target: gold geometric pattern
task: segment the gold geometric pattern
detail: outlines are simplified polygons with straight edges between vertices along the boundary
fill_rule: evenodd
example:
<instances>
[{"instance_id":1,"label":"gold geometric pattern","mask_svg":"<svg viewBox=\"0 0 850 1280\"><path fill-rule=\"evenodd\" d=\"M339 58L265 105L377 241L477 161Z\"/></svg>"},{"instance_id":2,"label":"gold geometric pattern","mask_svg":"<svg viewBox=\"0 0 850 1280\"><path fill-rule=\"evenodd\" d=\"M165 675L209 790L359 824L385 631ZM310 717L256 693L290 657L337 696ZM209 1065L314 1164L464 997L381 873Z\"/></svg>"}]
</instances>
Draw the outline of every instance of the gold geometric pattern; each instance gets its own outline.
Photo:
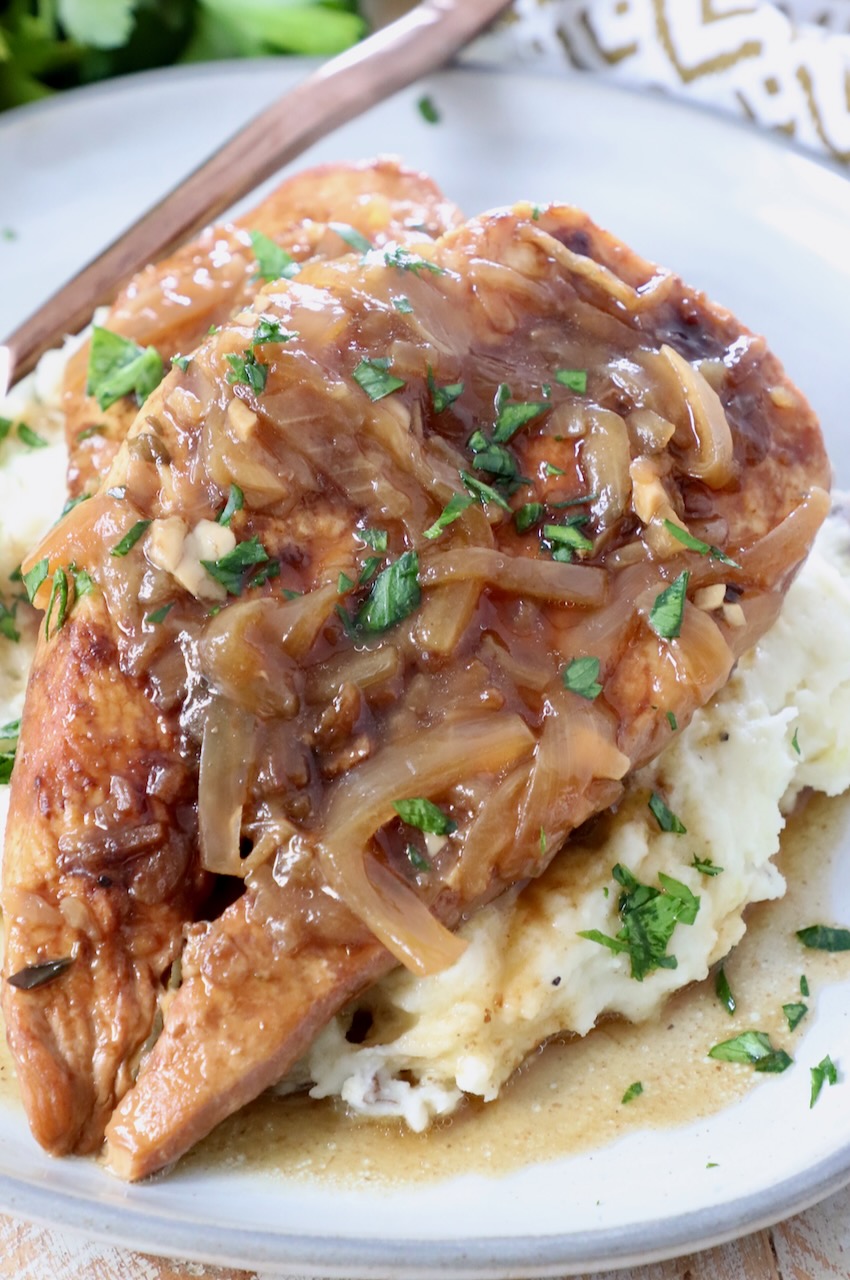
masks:
<instances>
[{"instance_id":1,"label":"gold geometric pattern","mask_svg":"<svg viewBox=\"0 0 850 1280\"><path fill-rule=\"evenodd\" d=\"M654 87L744 116L850 166L850 0L749 0L515 0L513 21L488 37L481 49L489 61L557 64L565 58L576 68L594 70L617 82Z\"/></svg>"}]
</instances>

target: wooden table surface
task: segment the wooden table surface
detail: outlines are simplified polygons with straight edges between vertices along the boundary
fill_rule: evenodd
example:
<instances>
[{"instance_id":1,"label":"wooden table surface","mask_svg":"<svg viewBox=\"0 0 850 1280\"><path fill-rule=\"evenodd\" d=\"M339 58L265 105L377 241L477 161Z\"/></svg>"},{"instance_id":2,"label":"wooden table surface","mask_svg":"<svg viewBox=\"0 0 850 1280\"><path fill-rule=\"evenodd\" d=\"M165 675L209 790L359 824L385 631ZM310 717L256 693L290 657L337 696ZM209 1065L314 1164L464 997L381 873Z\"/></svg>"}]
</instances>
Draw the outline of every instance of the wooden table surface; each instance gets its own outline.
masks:
<instances>
[{"instance_id":1,"label":"wooden table surface","mask_svg":"<svg viewBox=\"0 0 850 1280\"><path fill-rule=\"evenodd\" d=\"M723 1246L675 1260L606 1274L609 1280L847 1280L850 1276L850 1187L813 1208L777 1226ZM135 1253L90 1240L69 1231L55 1231L0 1215L0 1277L4 1280L190 1280L271 1280L271 1272L245 1272L188 1262L171 1261ZM601 1280L600 1272L583 1279Z\"/></svg>"}]
</instances>

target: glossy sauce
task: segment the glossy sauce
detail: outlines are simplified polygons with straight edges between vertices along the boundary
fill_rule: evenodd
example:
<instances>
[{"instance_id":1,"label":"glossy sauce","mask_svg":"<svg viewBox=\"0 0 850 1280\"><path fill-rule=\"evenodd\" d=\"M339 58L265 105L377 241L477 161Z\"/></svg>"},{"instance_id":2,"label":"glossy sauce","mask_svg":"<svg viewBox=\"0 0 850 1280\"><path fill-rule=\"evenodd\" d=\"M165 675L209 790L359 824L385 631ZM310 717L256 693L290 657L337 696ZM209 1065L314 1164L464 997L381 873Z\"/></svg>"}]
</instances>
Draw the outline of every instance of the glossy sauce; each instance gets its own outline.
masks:
<instances>
[{"instance_id":1,"label":"glossy sauce","mask_svg":"<svg viewBox=\"0 0 850 1280\"><path fill-rule=\"evenodd\" d=\"M746 1067L709 1060L705 1052L714 1044L753 1026L792 1054L817 1013L818 997L826 984L850 980L850 953L832 954L804 949L794 931L816 921L834 922L828 887L850 830L850 796L832 800L816 795L789 821L778 862L789 883L785 898L750 908L747 933L724 966L739 1008L731 1018L715 997L713 976L671 998L657 1018L640 1026L611 1020L584 1038L550 1043L531 1057L493 1104L468 1103L455 1117L418 1136L401 1125L350 1118L340 1106L303 1097L278 1098L268 1095L223 1124L183 1161L183 1168L203 1169L225 1165L327 1183L430 1181L467 1172L500 1174L530 1164L600 1147L631 1132L684 1125L720 1111L755 1087L770 1088L771 1078ZM809 978L809 1013L795 1033L789 1033L781 1005L798 1000L800 974ZM628 1086L639 1079L645 1092L625 1106L621 1100Z\"/></svg>"}]
</instances>

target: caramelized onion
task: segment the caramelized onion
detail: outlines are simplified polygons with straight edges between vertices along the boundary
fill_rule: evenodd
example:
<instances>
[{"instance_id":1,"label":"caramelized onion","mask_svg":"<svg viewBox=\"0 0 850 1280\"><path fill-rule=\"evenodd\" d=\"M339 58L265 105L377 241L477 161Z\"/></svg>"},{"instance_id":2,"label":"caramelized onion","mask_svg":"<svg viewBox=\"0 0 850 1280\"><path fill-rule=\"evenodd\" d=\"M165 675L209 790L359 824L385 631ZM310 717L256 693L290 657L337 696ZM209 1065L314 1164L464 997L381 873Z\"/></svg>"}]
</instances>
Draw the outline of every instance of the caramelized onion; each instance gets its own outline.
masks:
<instances>
[{"instance_id":1,"label":"caramelized onion","mask_svg":"<svg viewBox=\"0 0 850 1280\"><path fill-rule=\"evenodd\" d=\"M241 876L246 872L240 856L241 821L248 777L253 758L255 720L251 714L221 698L214 697L207 709L201 750L198 795L198 811L201 863L206 870L222 875Z\"/></svg>"},{"instance_id":2,"label":"caramelized onion","mask_svg":"<svg viewBox=\"0 0 850 1280\"><path fill-rule=\"evenodd\" d=\"M608 529L618 522L628 508L631 486L629 471L631 456L628 433L624 420L613 412L601 409L591 409L586 413L589 429L583 440L580 455L586 486L596 497L591 508L601 529Z\"/></svg>"},{"instance_id":3,"label":"caramelized onion","mask_svg":"<svg viewBox=\"0 0 850 1280\"><path fill-rule=\"evenodd\" d=\"M720 488L729 482L733 475L733 445L731 431L720 398L702 374L669 345L663 344L659 351L670 364L680 384L691 421L696 448L688 451L682 464L686 473L699 479L712 488Z\"/></svg>"},{"instance_id":4,"label":"caramelized onion","mask_svg":"<svg viewBox=\"0 0 850 1280\"><path fill-rule=\"evenodd\" d=\"M426 556L420 574L420 581L425 587L443 583L477 580L484 582L503 592L588 607L599 606L604 602L607 586L607 576L604 570L593 567L525 557L515 557L487 548L475 546Z\"/></svg>"},{"instance_id":5,"label":"caramelized onion","mask_svg":"<svg viewBox=\"0 0 850 1280\"><path fill-rule=\"evenodd\" d=\"M738 553L737 558L741 566L741 571L730 570L728 576L733 581L745 580L763 589L786 579L789 572L796 569L807 553L819 528L829 511L830 499L826 491L820 488L813 488L796 509L789 514L783 521L750 547Z\"/></svg>"},{"instance_id":6,"label":"caramelized onion","mask_svg":"<svg viewBox=\"0 0 850 1280\"><path fill-rule=\"evenodd\" d=\"M419 975L440 971L457 959L465 946L437 921L413 889L367 854L368 845L375 832L396 816L395 801L416 796L438 797L465 778L480 773L497 773L530 752L535 739L517 714L499 714L480 720L438 727L380 752L365 765L352 771L335 789L329 805L325 832L317 850L325 878L350 908L402 963Z\"/></svg>"},{"instance_id":7,"label":"caramelized onion","mask_svg":"<svg viewBox=\"0 0 850 1280\"><path fill-rule=\"evenodd\" d=\"M524 239L536 242L553 258L568 270L571 274L581 276L630 312L639 312L650 305L656 306L669 294L675 283L674 277L668 272L659 272L638 289L625 282L606 266L591 257L576 253L568 248L559 240L541 228L534 227L526 223L521 225L521 233Z\"/></svg>"},{"instance_id":8,"label":"caramelized onion","mask_svg":"<svg viewBox=\"0 0 850 1280\"><path fill-rule=\"evenodd\" d=\"M355 685L366 693L399 676L402 671L402 661L399 649L387 642L375 649L349 650L306 671L306 697L309 702L325 704L335 697L342 685L348 683Z\"/></svg>"}]
</instances>

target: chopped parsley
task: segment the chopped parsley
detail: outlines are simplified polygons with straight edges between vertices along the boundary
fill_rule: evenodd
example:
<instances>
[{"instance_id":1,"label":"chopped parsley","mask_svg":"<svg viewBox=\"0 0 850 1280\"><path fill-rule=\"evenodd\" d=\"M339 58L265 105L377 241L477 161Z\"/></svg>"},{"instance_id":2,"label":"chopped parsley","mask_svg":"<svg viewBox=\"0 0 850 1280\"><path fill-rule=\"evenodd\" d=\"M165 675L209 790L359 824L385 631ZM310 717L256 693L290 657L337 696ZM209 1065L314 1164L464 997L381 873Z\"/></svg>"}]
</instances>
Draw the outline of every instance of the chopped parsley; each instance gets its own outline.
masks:
<instances>
[{"instance_id":1,"label":"chopped parsley","mask_svg":"<svg viewBox=\"0 0 850 1280\"><path fill-rule=\"evenodd\" d=\"M664 713L672 731L676 732L678 728L677 718L674 712L669 710Z\"/></svg>"},{"instance_id":2,"label":"chopped parsley","mask_svg":"<svg viewBox=\"0 0 850 1280\"><path fill-rule=\"evenodd\" d=\"M252 575L252 570L259 565L267 565L272 563L266 550L256 535L250 539L240 542L228 553L215 561L202 560L201 564L210 576L222 585L229 595L240 595L247 586L259 584L257 575ZM263 582L270 575L267 573L258 579Z\"/></svg>"},{"instance_id":3,"label":"chopped parsley","mask_svg":"<svg viewBox=\"0 0 850 1280\"><path fill-rule=\"evenodd\" d=\"M327 224L329 229L336 233L353 251L363 254L369 253L373 246L367 238L349 224L334 221Z\"/></svg>"},{"instance_id":4,"label":"chopped parsley","mask_svg":"<svg viewBox=\"0 0 850 1280\"><path fill-rule=\"evenodd\" d=\"M417 106L420 114L425 121L430 124L436 124L440 122L441 116L439 111L430 95L423 95L418 99Z\"/></svg>"},{"instance_id":5,"label":"chopped parsley","mask_svg":"<svg viewBox=\"0 0 850 1280\"><path fill-rule=\"evenodd\" d=\"M32 569L21 576L30 603L34 603L37 592L48 576L49 572L49 559L45 557L34 565Z\"/></svg>"},{"instance_id":6,"label":"chopped parsley","mask_svg":"<svg viewBox=\"0 0 850 1280\"><path fill-rule=\"evenodd\" d=\"M418 797L394 802L393 806L403 822L422 831L439 835L449 835L457 829L457 823L448 816L442 809L426 798Z\"/></svg>"},{"instance_id":7,"label":"chopped parsley","mask_svg":"<svg viewBox=\"0 0 850 1280\"><path fill-rule=\"evenodd\" d=\"M657 596L650 611L649 623L653 631L661 638L670 639L678 637L681 631L689 575L688 571L683 571L674 582Z\"/></svg>"},{"instance_id":8,"label":"chopped parsley","mask_svg":"<svg viewBox=\"0 0 850 1280\"><path fill-rule=\"evenodd\" d=\"M99 326L93 326L87 376L86 393L95 397L101 410L105 410L125 396L135 392L138 403L142 404L163 379L163 359L152 345L144 349L134 342Z\"/></svg>"},{"instance_id":9,"label":"chopped parsley","mask_svg":"<svg viewBox=\"0 0 850 1280\"><path fill-rule=\"evenodd\" d=\"M497 505L510 514L511 508L507 502L494 488L479 480L467 471L460 471L460 477L464 485L475 498L483 505L491 502Z\"/></svg>"},{"instance_id":10,"label":"chopped parsley","mask_svg":"<svg viewBox=\"0 0 850 1280\"><path fill-rule=\"evenodd\" d=\"M811 1081L810 1110L815 1104L826 1081L831 1087L838 1082L837 1068L829 1055L826 1055L816 1067L810 1068Z\"/></svg>"},{"instance_id":11,"label":"chopped parsley","mask_svg":"<svg viewBox=\"0 0 850 1280\"><path fill-rule=\"evenodd\" d=\"M497 392L496 401L497 414L493 436L495 443L507 443L519 430L551 407L545 402L510 402L510 389L507 384L501 384Z\"/></svg>"},{"instance_id":12,"label":"chopped parsley","mask_svg":"<svg viewBox=\"0 0 850 1280\"><path fill-rule=\"evenodd\" d=\"M10 780L14 764L20 728L20 719L6 724L0 728L0 784L7 784Z\"/></svg>"},{"instance_id":13,"label":"chopped parsley","mask_svg":"<svg viewBox=\"0 0 850 1280\"><path fill-rule=\"evenodd\" d=\"M404 295L399 295L392 298L392 304L395 310L401 314L413 314L414 309L408 298Z\"/></svg>"},{"instance_id":14,"label":"chopped parsley","mask_svg":"<svg viewBox=\"0 0 850 1280\"><path fill-rule=\"evenodd\" d=\"M54 634L62 628L67 617L68 595L68 579L64 569L58 566L53 576L51 591L45 617L45 636L49 638L53 619L54 607L56 607L56 619Z\"/></svg>"},{"instance_id":15,"label":"chopped parsley","mask_svg":"<svg viewBox=\"0 0 850 1280\"><path fill-rule=\"evenodd\" d=\"M361 570L358 580L358 585L363 585L370 581L380 566L381 562L380 557L372 556L366 559Z\"/></svg>"},{"instance_id":16,"label":"chopped parsley","mask_svg":"<svg viewBox=\"0 0 850 1280\"><path fill-rule=\"evenodd\" d=\"M118 543L110 549L110 555L114 557L125 557L143 535L151 523L151 519L144 519L136 522Z\"/></svg>"},{"instance_id":17,"label":"chopped parsley","mask_svg":"<svg viewBox=\"0 0 850 1280\"><path fill-rule=\"evenodd\" d=\"M4 441L10 433L13 423L12 419L0 416L0 444Z\"/></svg>"},{"instance_id":18,"label":"chopped parsley","mask_svg":"<svg viewBox=\"0 0 850 1280\"><path fill-rule=\"evenodd\" d=\"M439 387L436 383L433 372L429 365L427 372L427 383L430 394L434 413L439 414L452 405L464 391L464 382L459 382Z\"/></svg>"},{"instance_id":19,"label":"chopped parsley","mask_svg":"<svg viewBox=\"0 0 850 1280\"><path fill-rule=\"evenodd\" d=\"M721 874L724 870L724 868L713 863L712 859L699 859L695 854L691 865L701 874L711 877Z\"/></svg>"},{"instance_id":20,"label":"chopped parsley","mask_svg":"<svg viewBox=\"0 0 850 1280\"><path fill-rule=\"evenodd\" d=\"M547 461L544 468L544 473L547 478L558 477L562 477L566 475L566 471Z\"/></svg>"},{"instance_id":21,"label":"chopped parsley","mask_svg":"<svg viewBox=\"0 0 850 1280\"><path fill-rule=\"evenodd\" d=\"M276 318L266 315L261 315L249 345L251 352L257 346L267 344L281 344L290 341L298 336L296 332L283 329L280 323Z\"/></svg>"},{"instance_id":22,"label":"chopped parsley","mask_svg":"<svg viewBox=\"0 0 850 1280\"><path fill-rule=\"evenodd\" d=\"M611 874L623 888L618 907L623 926L614 938L596 929L580 932L579 936L604 946L616 953L629 954L632 977L638 981L657 968L676 969L677 957L667 954L667 947L677 923L694 924L701 900L683 884L664 874L659 874L660 889L639 883L632 873L621 864L616 864Z\"/></svg>"},{"instance_id":23,"label":"chopped parsley","mask_svg":"<svg viewBox=\"0 0 850 1280\"><path fill-rule=\"evenodd\" d=\"M388 541L388 535L386 530L375 529L371 528L366 528L358 532L358 537L374 550L383 553L387 551Z\"/></svg>"},{"instance_id":24,"label":"chopped parsley","mask_svg":"<svg viewBox=\"0 0 850 1280\"><path fill-rule=\"evenodd\" d=\"M518 533L523 533L541 522L545 513L544 504L537 502L525 504L514 512L514 523Z\"/></svg>"},{"instance_id":25,"label":"chopped parsley","mask_svg":"<svg viewBox=\"0 0 850 1280\"><path fill-rule=\"evenodd\" d=\"M87 570L83 569L78 569L73 562L68 567L69 574L73 580L75 595L78 599L90 594L94 590L95 584L93 579Z\"/></svg>"},{"instance_id":26,"label":"chopped parsley","mask_svg":"<svg viewBox=\"0 0 850 1280\"><path fill-rule=\"evenodd\" d=\"M473 498L467 494L454 493L435 522L424 531L423 536L429 539L436 539L449 526L456 521L473 502Z\"/></svg>"},{"instance_id":27,"label":"chopped parsley","mask_svg":"<svg viewBox=\"0 0 850 1280\"><path fill-rule=\"evenodd\" d=\"M355 625L360 631L381 632L395 625L415 610L420 603L421 595L418 579L419 560L416 551L407 551L378 575L367 598L360 607L355 618Z\"/></svg>"},{"instance_id":28,"label":"chopped parsley","mask_svg":"<svg viewBox=\"0 0 850 1280\"><path fill-rule=\"evenodd\" d=\"M186 371L190 362L191 358L190 356L176 355L171 358L171 365L178 368L182 371Z\"/></svg>"},{"instance_id":29,"label":"chopped parsley","mask_svg":"<svg viewBox=\"0 0 850 1280\"><path fill-rule=\"evenodd\" d=\"M791 1003L783 1004L782 1008L788 1023L789 1031L793 1032L808 1012L808 1006L801 1002L793 1002Z\"/></svg>"},{"instance_id":30,"label":"chopped parsley","mask_svg":"<svg viewBox=\"0 0 850 1280\"><path fill-rule=\"evenodd\" d=\"M807 998L810 996L810 989L806 975L801 975L799 986L801 995Z\"/></svg>"},{"instance_id":31,"label":"chopped parsley","mask_svg":"<svg viewBox=\"0 0 850 1280\"><path fill-rule=\"evenodd\" d=\"M487 441L479 431L473 434L475 441L473 467L478 470L483 470L498 478L498 482L504 483L512 481L517 477L518 471L517 460L509 449L501 445ZM472 447L472 439L469 446Z\"/></svg>"},{"instance_id":32,"label":"chopped parsley","mask_svg":"<svg viewBox=\"0 0 850 1280\"><path fill-rule=\"evenodd\" d=\"M661 831L668 833L686 834L687 829L678 817L668 807L663 800L656 792L652 792L647 805L654 816Z\"/></svg>"},{"instance_id":33,"label":"chopped parsley","mask_svg":"<svg viewBox=\"0 0 850 1280\"><path fill-rule=\"evenodd\" d=\"M390 361L388 357L371 359L362 359L353 372L354 379L372 402L376 402L405 386L405 380L389 373Z\"/></svg>"},{"instance_id":34,"label":"chopped parsley","mask_svg":"<svg viewBox=\"0 0 850 1280\"><path fill-rule=\"evenodd\" d=\"M556 549L570 553L563 557L569 561L575 551L593 551L594 542L581 531L581 526L588 522L588 516L574 516L565 525L549 524L543 526L543 537L549 544L555 544Z\"/></svg>"},{"instance_id":35,"label":"chopped parsley","mask_svg":"<svg viewBox=\"0 0 850 1280\"><path fill-rule=\"evenodd\" d=\"M587 385L587 372L584 370L578 370L563 369L555 371L555 379L560 385L564 386L577 393L582 394L586 393Z\"/></svg>"},{"instance_id":36,"label":"chopped parsley","mask_svg":"<svg viewBox=\"0 0 850 1280\"><path fill-rule=\"evenodd\" d=\"M801 751L798 740L798 730L796 727L792 738L791 745L792 748L798 756L801 756Z\"/></svg>"},{"instance_id":37,"label":"chopped parsley","mask_svg":"<svg viewBox=\"0 0 850 1280\"><path fill-rule=\"evenodd\" d=\"M737 1007L736 1000L731 990L724 968L721 966L717 971L715 978L715 991L717 998L730 1015L733 1015Z\"/></svg>"},{"instance_id":38,"label":"chopped parsley","mask_svg":"<svg viewBox=\"0 0 850 1280\"><path fill-rule=\"evenodd\" d=\"M686 529L668 519L664 519L663 524L666 531L688 549L703 555L712 557L729 566L740 569L740 565L715 546L704 542L694 536Z\"/></svg>"},{"instance_id":39,"label":"chopped parsley","mask_svg":"<svg viewBox=\"0 0 850 1280\"><path fill-rule=\"evenodd\" d=\"M833 927L818 924L810 926L798 931L796 935L806 948L833 952L841 952L850 950L850 930L845 928Z\"/></svg>"},{"instance_id":40,"label":"chopped parsley","mask_svg":"<svg viewBox=\"0 0 850 1280\"><path fill-rule=\"evenodd\" d=\"M407 844L405 851L406 855L413 868L420 872L427 872L431 870L431 865L428 859L416 849L415 845Z\"/></svg>"},{"instance_id":41,"label":"chopped parsley","mask_svg":"<svg viewBox=\"0 0 850 1280\"><path fill-rule=\"evenodd\" d=\"M10 607L0 600L0 635L13 643L18 643L20 639L20 634L17 629L16 622L17 601L14 601Z\"/></svg>"},{"instance_id":42,"label":"chopped parsley","mask_svg":"<svg viewBox=\"0 0 850 1280\"><path fill-rule=\"evenodd\" d=\"M158 625L162 623L168 615L174 605L174 601L171 601L145 616L145 622L149 623L153 625Z\"/></svg>"},{"instance_id":43,"label":"chopped parsley","mask_svg":"<svg viewBox=\"0 0 850 1280\"><path fill-rule=\"evenodd\" d=\"M252 346L248 346L244 357L234 353L226 354L226 359L231 367L227 374L227 383L232 384L243 384L249 386L254 393L259 396L265 389L269 371L268 366L258 361Z\"/></svg>"},{"instance_id":44,"label":"chopped parsley","mask_svg":"<svg viewBox=\"0 0 850 1280\"><path fill-rule=\"evenodd\" d=\"M644 1092L642 1082L636 1081L631 1084L625 1091L621 1100L622 1105L629 1103Z\"/></svg>"},{"instance_id":45,"label":"chopped parsley","mask_svg":"<svg viewBox=\"0 0 850 1280\"><path fill-rule=\"evenodd\" d=\"M218 518L218 523L223 526L229 526L232 518L234 514L243 509L244 503L244 495L242 489L233 482L230 486L229 495L225 506Z\"/></svg>"},{"instance_id":46,"label":"chopped parsley","mask_svg":"<svg viewBox=\"0 0 850 1280\"><path fill-rule=\"evenodd\" d=\"M46 439L37 433L24 422L19 422L17 430L18 439L28 447L32 449L48 448L49 443Z\"/></svg>"},{"instance_id":47,"label":"chopped parsley","mask_svg":"<svg viewBox=\"0 0 850 1280\"><path fill-rule=\"evenodd\" d=\"M78 443L86 440L97 435L103 435L106 431L105 425L101 424L95 424L81 430L76 437ZM3 435L0 435L1 440Z\"/></svg>"},{"instance_id":48,"label":"chopped parsley","mask_svg":"<svg viewBox=\"0 0 850 1280\"><path fill-rule=\"evenodd\" d=\"M586 656L573 659L564 670L562 674L563 683L565 688L590 701L595 700L602 691L602 686L599 682L600 662L599 658Z\"/></svg>"},{"instance_id":49,"label":"chopped parsley","mask_svg":"<svg viewBox=\"0 0 850 1280\"><path fill-rule=\"evenodd\" d=\"M251 231L250 235L257 266L257 271L254 278L272 281L283 278L290 279L298 273L300 266L287 251L266 235L258 231Z\"/></svg>"},{"instance_id":50,"label":"chopped parsley","mask_svg":"<svg viewBox=\"0 0 850 1280\"><path fill-rule=\"evenodd\" d=\"M437 275L445 275L446 271L436 264L400 246L390 246L384 252L384 261L387 266L394 267L404 271L409 271L418 276L424 271Z\"/></svg>"},{"instance_id":51,"label":"chopped parsley","mask_svg":"<svg viewBox=\"0 0 850 1280\"><path fill-rule=\"evenodd\" d=\"M792 1064L792 1059L784 1050L775 1048L766 1033L754 1030L747 1030L728 1040L718 1043L709 1050L708 1056L716 1060L734 1063L747 1063L752 1065L756 1071L767 1073L782 1073Z\"/></svg>"},{"instance_id":52,"label":"chopped parsley","mask_svg":"<svg viewBox=\"0 0 850 1280\"><path fill-rule=\"evenodd\" d=\"M338 594L344 594L351 590L354 586L354 581L349 575L344 572L340 572L337 585L337 590Z\"/></svg>"}]
</instances>

